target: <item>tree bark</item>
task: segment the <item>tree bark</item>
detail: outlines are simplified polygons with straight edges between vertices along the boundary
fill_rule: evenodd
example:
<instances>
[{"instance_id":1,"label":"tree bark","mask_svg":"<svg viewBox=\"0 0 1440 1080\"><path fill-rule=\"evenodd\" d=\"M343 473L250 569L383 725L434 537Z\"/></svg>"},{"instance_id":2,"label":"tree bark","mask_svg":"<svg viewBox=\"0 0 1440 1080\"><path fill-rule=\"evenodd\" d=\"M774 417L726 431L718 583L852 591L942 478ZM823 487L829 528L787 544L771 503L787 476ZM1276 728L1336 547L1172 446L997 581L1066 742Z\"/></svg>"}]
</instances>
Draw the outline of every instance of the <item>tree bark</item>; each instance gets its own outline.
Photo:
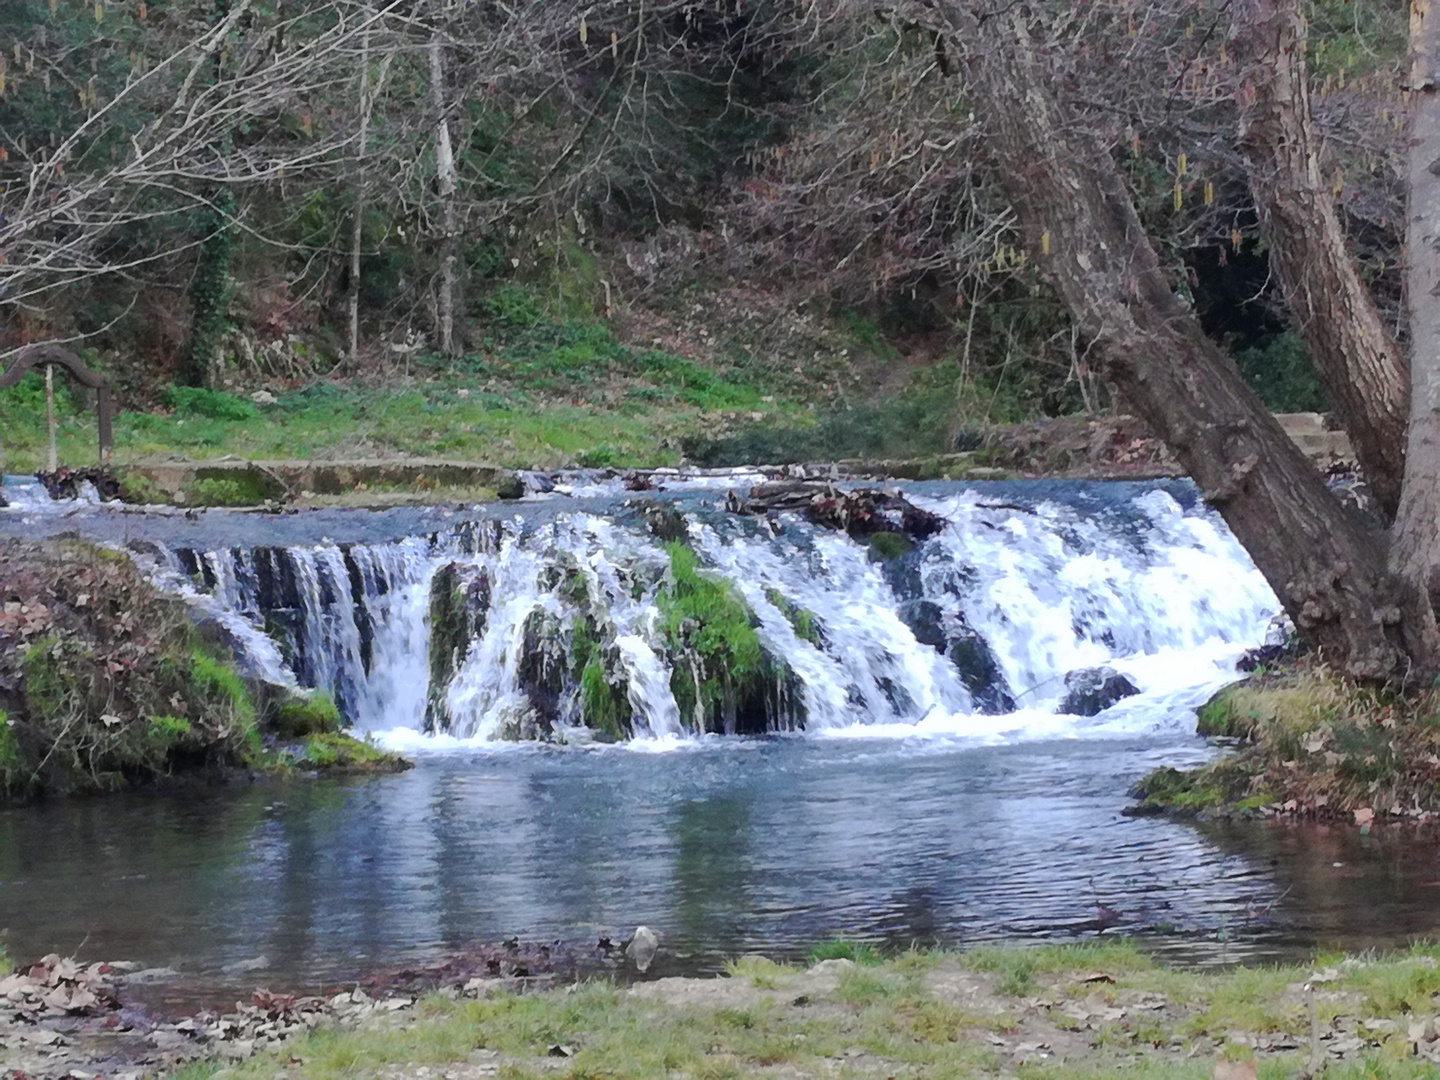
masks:
<instances>
[{"instance_id":1,"label":"tree bark","mask_svg":"<svg viewBox=\"0 0 1440 1080\"><path fill-rule=\"evenodd\" d=\"M455 328L455 298L457 283L457 234L455 196L457 188L456 168L448 123L443 42L438 30L429 45L429 61L431 81L431 103L435 116L436 183L441 236L437 298L437 330L439 351L448 356L458 355Z\"/></svg>"},{"instance_id":2,"label":"tree bark","mask_svg":"<svg viewBox=\"0 0 1440 1080\"><path fill-rule=\"evenodd\" d=\"M1327 660L1353 677L1390 681L1410 668L1397 583L1388 573L1379 539L1366 533L1330 493L1320 475L1246 385L1232 360L1204 335L1191 311L1173 293L1108 149L1077 133L1047 85L1019 8L988 15L964 0L947 0L943 8L970 77L971 100L986 126L986 141L1029 247L1105 365L1105 375L1162 437L1249 553L1302 633L1317 645Z\"/></svg>"},{"instance_id":3,"label":"tree bark","mask_svg":"<svg viewBox=\"0 0 1440 1080\"><path fill-rule=\"evenodd\" d=\"M358 139L355 171L356 187L354 199L351 242L349 284L347 300L347 353L352 366L358 362L359 340L359 311L363 225L366 208L365 170L368 130L372 110L371 91L370 60L371 28L367 25L362 39L361 54L361 79L359 93Z\"/></svg>"},{"instance_id":4,"label":"tree bark","mask_svg":"<svg viewBox=\"0 0 1440 1080\"><path fill-rule=\"evenodd\" d=\"M1440 637L1434 628L1435 611L1440 610L1440 572L1436 538L1440 536L1440 86L1440 14L1433 11L1430 0L1413 0L1411 7L1411 111L1409 137L1406 260L1406 296L1411 332L1411 381L1410 416L1404 485L1390 556L1392 569L1426 600L1425 609L1430 618L1431 656L1440 653Z\"/></svg>"},{"instance_id":5,"label":"tree bark","mask_svg":"<svg viewBox=\"0 0 1440 1080\"><path fill-rule=\"evenodd\" d=\"M1299 0L1240 0L1231 41L1244 68L1242 144L1271 267L1340 422L1348 432L1363 471L1386 520L1393 518L1401 498L1410 387L1407 360L1389 335L1348 251L1330 187L1322 177L1311 122L1306 53L1306 27Z\"/></svg>"}]
</instances>

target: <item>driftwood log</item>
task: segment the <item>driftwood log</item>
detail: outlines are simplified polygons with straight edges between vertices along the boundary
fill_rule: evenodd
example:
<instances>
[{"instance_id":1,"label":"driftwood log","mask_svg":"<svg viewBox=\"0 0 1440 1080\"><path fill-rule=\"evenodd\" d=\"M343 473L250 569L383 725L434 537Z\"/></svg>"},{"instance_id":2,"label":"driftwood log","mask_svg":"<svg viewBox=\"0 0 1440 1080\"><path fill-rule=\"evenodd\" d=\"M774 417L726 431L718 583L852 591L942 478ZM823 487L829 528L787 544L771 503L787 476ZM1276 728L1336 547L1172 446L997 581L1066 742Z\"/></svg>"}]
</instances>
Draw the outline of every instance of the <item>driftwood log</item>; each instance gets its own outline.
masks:
<instances>
[{"instance_id":1,"label":"driftwood log","mask_svg":"<svg viewBox=\"0 0 1440 1080\"><path fill-rule=\"evenodd\" d=\"M944 518L914 505L898 493L866 488L842 490L827 481L781 480L755 485L744 498L731 491L725 504L731 512L748 515L766 515L778 512L797 512L816 525L845 532L854 539L863 539L879 532L895 532L917 541L924 540L942 530L948 524Z\"/></svg>"}]
</instances>

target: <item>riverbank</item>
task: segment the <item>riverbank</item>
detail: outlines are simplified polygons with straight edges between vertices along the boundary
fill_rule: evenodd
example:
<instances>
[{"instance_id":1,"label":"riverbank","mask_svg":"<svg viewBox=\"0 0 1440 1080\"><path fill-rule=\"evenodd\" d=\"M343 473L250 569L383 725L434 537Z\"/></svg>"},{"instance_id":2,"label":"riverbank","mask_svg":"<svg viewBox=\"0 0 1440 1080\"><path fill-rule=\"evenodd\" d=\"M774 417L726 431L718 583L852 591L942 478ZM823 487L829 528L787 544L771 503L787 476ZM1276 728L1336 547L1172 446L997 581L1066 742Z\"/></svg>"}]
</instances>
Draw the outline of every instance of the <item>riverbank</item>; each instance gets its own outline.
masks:
<instances>
[{"instance_id":1,"label":"riverbank","mask_svg":"<svg viewBox=\"0 0 1440 1080\"><path fill-rule=\"evenodd\" d=\"M344 734L335 702L319 694L304 695L246 679L235 666L222 625L200 620L180 597L164 594L147 581L127 555L73 538L38 541L0 539L0 799L94 792L171 780L178 775L223 779L235 775L321 771L387 772L406 767L404 760Z\"/></svg>"},{"instance_id":2,"label":"riverbank","mask_svg":"<svg viewBox=\"0 0 1440 1080\"><path fill-rule=\"evenodd\" d=\"M1219 692L1197 712L1197 734L1220 741L1231 749L1211 762L1187 772L1162 766L1135 785L1133 814L1162 813L1198 816L1290 817L1354 823L1363 827L1380 820L1428 823L1440 818L1440 703L1434 692L1401 694L1355 685L1311 658L1302 658L1261 670Z\"/></svg>"},{"instance_id":3,"label":"riverbank","mask_svg":"<svg viewBox=\"0 0 1440 1080\"><path fill-rule=\"evenodd\" d=\"M9 1013L0 1028L9 1066L36 1080L84 1074L129 1077L322 1080L341 1077L425 1078L653 1077L860 1076L1080 1078L1360 1076L1386 1080L1434 1075L1440 1060L1433 995L1440 991L1440 950L1427 945L1388 955L1323 955L1303 966L1190 970L1158 964L1134 943L1120 940L1026 949L984 947L961 953L911 952L883 959L866 947L836 942L816 950L807 965L784 965L756 955L736 958L724 977L641 980L631 965L614 975L540 990L513 976L472 977L392 992L339 987L328 997L300 998L261 991L231 1011L154 1020L125 1005L110 980L124 976L54 961L35 969L37 979L86 993L65 1019ZM5 985L12 999L30 991L14 976Z\"/></svg>"}]
</instances>

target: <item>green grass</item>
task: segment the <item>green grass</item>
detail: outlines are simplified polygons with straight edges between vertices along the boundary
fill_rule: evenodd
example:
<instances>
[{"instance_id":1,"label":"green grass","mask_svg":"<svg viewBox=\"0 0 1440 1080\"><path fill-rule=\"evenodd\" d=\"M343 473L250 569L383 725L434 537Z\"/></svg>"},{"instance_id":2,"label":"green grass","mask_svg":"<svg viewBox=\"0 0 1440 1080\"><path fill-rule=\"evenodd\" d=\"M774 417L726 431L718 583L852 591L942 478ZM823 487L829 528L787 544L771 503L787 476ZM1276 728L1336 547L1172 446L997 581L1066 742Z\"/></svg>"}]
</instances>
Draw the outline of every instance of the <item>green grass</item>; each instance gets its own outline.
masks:
<instances>
[{"instance_id":1,"label":"green grass","mask_svg":"<svg viewBox=\"0 0 1440 1080\"><path fill-rule=\"evenodd\" d=\"M1273 1080L1298 1074L1306 1062L1310 1026L1304 982L1322 965L1333 962L1316 1015L1327 1032L1337 1018L1392 1019L1400 1028L1394 1035L1375 1024L1363 1054L1328 1063L1323 1076L1388 1080L1434 1075L1434 1067L1411 1056L1404 1032L1408 1009L1430 1015L1429 996L1440 984L1432 945L1383 957L1319 958L1316 965L1197 971L1163 967L1127 941L1030 948L979 948L960 954L911 952L873 966L846 968L836 980L748 955L731 962L710 996L701 982L680 996L598 982L528 994L500 992L477 1002L426 997L409 1019L380 1021L361 1029L321 1029L233 1070L237 1080L270 1080L280 1068L293 1080L336 1080L396 1068L405 1077L477 1057L507 1080L552 1076L566 1080L755 1077L910 1076L964 1078L1010 1076L1035 1080L1210 1078L1217 1059L1257 1060L1258 1075ZM974 987L975 976L1013 978L1021 971L1038 1001L1014 1008L1003 991ZM1071 1018L1076 1007L1096 1004L1120 1009L1122 1018L1086 1025ZM1251 1051L1247 1039L1275 1033L1301 1043L1300 1051ZM1061 1056L1041 1058L1022 1049L1053 1039L1057 1026L1069 1033ZM1164 998L1160 1009L1133 1005L1140 998ZM209 1074L198 1064L179 1076L197 1080ZM549 1052L558 1044L573 1054L560 1061Z\"/></svg>"},{"instance_id":2,"label":"green grass","mask_svg":"<svg viewBox=\"0 0 1440 1080\"><path fill-rule=\"evenodd\" d=\"M871 944L854 942L843 938L834 938L818 944L811 949L808 955L809 962L813 964L830 959L848 959L860 965L876 966L882 963L883 957Z\"/></svg>"},{"instance_id":3,"label":"green grass","mask_svg":"<svg viewBox=\"0 0 1440 1080\"><path fill-rule=\"evenodd\" d=\"M516 467L550 467L580 463L626 467L676 464L681 441L756 422L789 426L813 423L813 410L801 400L769 391L763 373L725 374L672 354L622 345L604 326L575 321L541 321L529 326L506 326L482 353L451 361L421 359L385 388L322 382L281 394L274 406L258 407L238 393L179 387L165 388L156 411L123 410L114 418L116 464L177 453L197 460L231 454L251 460L347 455L453 457ZM42 382L28 376L19 386L0 392L0 421L8 472L34 471L46 456ZM95 457L94 419L63 385L58 400L60 458L72 464L86 464Z\"/></svg>"}]
</instances>

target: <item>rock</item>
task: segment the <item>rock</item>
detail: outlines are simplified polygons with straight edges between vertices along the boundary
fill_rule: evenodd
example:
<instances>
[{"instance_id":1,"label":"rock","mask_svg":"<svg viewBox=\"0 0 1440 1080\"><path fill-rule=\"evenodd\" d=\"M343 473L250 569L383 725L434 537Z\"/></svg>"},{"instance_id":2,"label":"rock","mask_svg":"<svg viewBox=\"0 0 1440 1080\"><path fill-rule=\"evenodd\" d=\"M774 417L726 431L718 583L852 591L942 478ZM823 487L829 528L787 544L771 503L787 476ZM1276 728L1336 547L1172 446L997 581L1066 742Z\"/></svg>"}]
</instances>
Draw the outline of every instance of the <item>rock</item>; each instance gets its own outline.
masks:
<instances>
[{"instance_id":1,"label":"rock","mask_svg":"<svg viewBox=\"0 0 1440 1080\"><path fill-rule=\"evenodd\" d=\"M1015 699L989 645L981 635L967 628L963 633L951 640L946 651L971 697L973 707L984 715L1000 715L1012 712L1017 708Z\"/></svg>"},{"instance_id":2,"label":"rock","mask_svg":"<svg viewBox=\"0 0 1440 1080\"><path fill-rule=\"evenodd\" d=\"M251 401L258 406L272 406L277 404L277 398L271 393L265 390L257 390L250 395Z\"/></svg>"},{"instance_id":3,"label":"rock","mask_svg":"<svg viewBox=\"0 0 1440 1080\"><path fill-rule=\"evenodd\" d=\"M496 491L499 498L506 500L514 500L522 498L526 493L526 486L523 479L517 473L510 473L500 478L496 485Z\"/></svg>"},{"instance_id":4,"label":"rock","mask_svg":"<svg viewBox=\"0 0 1440 1080\"><path fill-rule=\"evenodd\" d=\"M650 967L659 948L659 936L646 926L641 925L637 927L629 942L625 946L625 954L635 963L637 970L643 973Z\"/></svg>"},{"instance_id":5,"label":"rock","mask_svg":"<svg viewBox=\"0 0 1440 1080\"><path fill-rule=\"evenodd\" d=\"M1080 716L1094 716L1122 699L1139 693L1139 688L1127 677L1108 667L1075 670L1065 676L1065 693L1056 712Z\"/></svg>"},{"instance_id":6,"label":"rock","mask_svg":"<svg viewBox=\"0 0 1440 1080\"><path fill-rule=\"evenodd\" d=\"M928 645L941 652L946 650L948 639L943 623L943 613L939 605L929 600L919 599L906 601L899 605L897 612L898 616L911 630L918 642L923 645Z\"/></svg>"}]
</instances>

